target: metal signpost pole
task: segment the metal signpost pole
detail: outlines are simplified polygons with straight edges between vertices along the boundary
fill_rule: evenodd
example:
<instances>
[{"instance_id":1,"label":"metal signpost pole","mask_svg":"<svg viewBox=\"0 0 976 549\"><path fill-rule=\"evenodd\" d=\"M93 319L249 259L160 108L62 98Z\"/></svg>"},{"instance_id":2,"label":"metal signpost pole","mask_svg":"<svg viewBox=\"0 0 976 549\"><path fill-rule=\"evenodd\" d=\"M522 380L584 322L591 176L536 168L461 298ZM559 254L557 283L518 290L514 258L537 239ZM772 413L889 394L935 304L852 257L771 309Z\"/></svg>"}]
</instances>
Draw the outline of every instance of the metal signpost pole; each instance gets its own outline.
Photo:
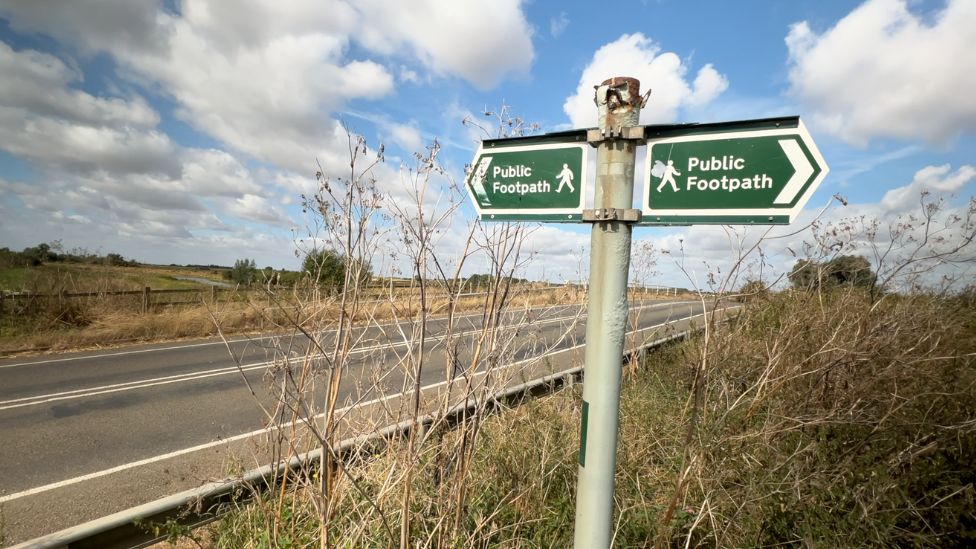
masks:
<instances>
[{"instance_id":1,"label":"metal signpost pole","mask_svg":"<svg viewBox=\"0 0 976 549\"><path fill-rule=\"evenodd\" d=\"M594 223L592 228L581 435L576 503L575 544L576 549L608 548L611 542L619 399L624 341L628 320L628 273L631 250L632 216L635 160L635 149L638 143L626 128L637 127L642 100L637 79L618 77L606 81L596 89L596 101L599 112L599 127L602 135L597 153Z\"/></svg>"}]
</instances>

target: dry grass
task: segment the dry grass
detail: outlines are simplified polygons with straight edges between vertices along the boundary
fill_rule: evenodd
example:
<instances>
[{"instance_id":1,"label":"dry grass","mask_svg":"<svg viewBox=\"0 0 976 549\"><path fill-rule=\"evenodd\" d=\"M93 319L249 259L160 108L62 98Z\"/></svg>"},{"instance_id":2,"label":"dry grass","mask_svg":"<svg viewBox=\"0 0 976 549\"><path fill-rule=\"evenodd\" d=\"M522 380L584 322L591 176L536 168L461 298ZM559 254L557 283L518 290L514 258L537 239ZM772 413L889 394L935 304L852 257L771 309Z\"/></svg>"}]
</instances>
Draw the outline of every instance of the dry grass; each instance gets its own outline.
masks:
<instances>
[{"instance_id":1,"label":"dry grass","mask_svg":"<svg viewBox=\"0 0 976 549\"><path fill-rule=\"evenodd\" d=\"M203 269L168 267L147 265L141 266L118 266L78 263L51 263L38 266L12 268L0 270L0 290L45 294L50 293L56 294L62 291L77 292L136 291L148 286L154 289L197 289L203 287L200 283L176 279L175 276L186 276L221 281L219 273Z\"/></svg>"},{"instance_id":2,"label":"dry grass","mask_svg":"<svg viewBox=\"0 0 976 549\"><path fill-rule=\"evenodd\" d=\"M654 353L627 379L622 394L614 541L618 547L926 546L963 548L976 539L976 469L976 315L971 298L891 297L876 306L855 291L850 293L774 295L750 304L736 323L698 339ZM566 547L571 546L580 397L579 386L482 420L471 465L464 479L469 495L458 530L452 532L445 521L456 511L446 490L456 473L451 464L461 435L448 429L427 437L413 461L405 461L405 446L397 443L348 464L351 477L338 483L329 537L339 546L389 547L398 544L380 520L380 508L396 530L402 466L416 467L412 477L410 539L419 547ZM314 487L301 487L282 496L262 496L257 504L242 506L206 531L206 547L318 546L320 532Z\"/></svg>"},{"instance_id":3,"label":"dry grass","mask_svg":"<svg viewBox=\"0 0 976 549\"><path fill-rule=\"evenodd\" d=\"M812 545L837 547L870 546L964 547L976 540L974 493L976 453L976 313L971 293L949 298L929 294L891 295L873 303L866 291L840 287L830 292L797 292L756 300L730 330L699 343L684 362L690 393L686 407L682 473L673 488L671 532L696 547Z\"/></svg>"}]
</instances>

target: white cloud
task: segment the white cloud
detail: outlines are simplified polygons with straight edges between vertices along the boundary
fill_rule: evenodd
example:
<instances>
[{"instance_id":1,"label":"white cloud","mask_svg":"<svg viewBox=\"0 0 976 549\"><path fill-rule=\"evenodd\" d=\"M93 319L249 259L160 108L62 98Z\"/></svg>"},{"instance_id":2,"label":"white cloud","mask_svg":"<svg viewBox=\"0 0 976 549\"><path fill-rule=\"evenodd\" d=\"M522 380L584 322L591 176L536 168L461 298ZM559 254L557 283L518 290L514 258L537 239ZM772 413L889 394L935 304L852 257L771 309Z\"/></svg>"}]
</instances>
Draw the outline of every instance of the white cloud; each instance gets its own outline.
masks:
<instances>
[{"instance_id":1,"label":"white cloud","mask_svg":"<svg viewBox=\"0 0 976 549\"><path fill-rule=\"evenodd\" d=\"M491 88L509 74L527 72L534 58L531 29L522 10L522 0L502 0L488 3L475 0L455 0L447 3L434 0L421 0L409 2L388 2L384 0L361 0L355 3L365 19L357 39L373 51L388 55L394 55L404 50L408 51L436 73L456 75L483 89Z\"/></svg>"},{"instance_id":2,"label":"white cloud","mask_svg":"<svg viewBox=\"0 0 976 549\"><path fill-rule=\"evenodd\" d=\"M564 229L556 224L545 224L530 230L522 249L527 253L537 254L544 262L579 253L583 248L588 248L590 240L590 235Z\"/></svg>"},{"instance_id":3,"label":"white cloud","mask_svg":"<svg viewBox=\"0 0 976 549\"><path fill-rule=\"evenodd\" d=\"M265 47L280 37L295 36L330 36L338 42L344 42L347 35L353 31L358 23L358 16L348 2L337 0L290 0L271 2L263 0L239 0L232 2L215 2L204 0L184 0L181 5L182 20L202 39L210 46L228 56Z\"/></svg>"},{"instance_id":4,"label":"white cloud","mask_svg":"<svg viewBox=\"0 0 976 549\"><path fill-rule=\"evenodd\" d=\"M853 143L862 144L873 137L889 137L944 142L959 134L976 130L976 102L972 101L971 90L976 89L976 58L972 55L976 40L976 4L970 0L949 0L944 8L930 18L910 11L905 0L868 0L822 34L814 32L806 21L793 25L786 39L789 52L791 93L815 111L812 120L819 126Z\"/></svg>"},{"instance_id":5,"label":"white cloud","mask_svg":"<svg viewBox=\"0 0 976 549\"><path fill-rule=\"evenodd\" d=\"M85 124L126 125L141 127L153 127L159 122L159 115L141 98L96 97L82 91L69 89L69 85L82 81L82 75L52 55L32 50L15 51L7 44L0 42L0 72L5 76L0 82L0 102L3 106L24 109L38 116L45 116Z\"/></svg>"},{"instance_id":6,"label":"white cloud","mask_svg":"<svg viewBox=\"0 0 976 549\"><path fill-rule=\"evenodd\" d=\"M54 6L47 2L32 0L9 0L0 5L0 15L7 19L14 30L24 32L38 32L49 34L77 47L82 51L89 54L121 48L143 50L156 48L163 35L156 23L157 13L157 0L102 0L95 2L80 0L62 3Z\"/></svg>"},{"instance_id":7,"label":"white cloud","mask_svg":"<svg viewBox=\"0 0 976 549\"><path fill-rule=\"evenodd\" d=\"M421 80L417 72L405 66L401 65L399 69L398 77L401 82L405 82L413 84L420 84Z\"/></svg>"},{"instance_id":8,"label":"white cloud","mask_svg":"<svg viewBox=\"0 0 976 549\"><path fill-rule=\"evenodd\" d=\"M258 159L297 171L311 170L315 158L339 154L337 124L327 115L351 98L378 98L393 91L393 78L383 67L371 61L342 61L345 38L320 34L283 34L250 48L245 40L236 50L226 52L206 39L209 28L198 28L192 20L174 18L168 22L173 30L167 50L144 55L130 55L118 51L128 68L162 84L178 101L180 116L197 128Z\"/></svg>"},{"instance_id":9,"label":"white cloud","mask_svg":"<svg viewBox=\"0 0 976 549\"><path fill-rule=\"evenodd\" d=\"M390 140L406 152L422 152L424 144L422 136L419 130L415 124L399 124L393 123L388 129Z\"/></svg>"},{"instance_id":10,"label":"white cloud","mask_svg":"<svg viewBox=\"0 0 976 549\"><path fill-rule=\"evenodd\" d=\"M295 225L293 221L281 208L264 197L252 194L246 194L228 205L227 211L241 218L260 222L271 225L275 225L289 228Z\"/></svg>"},{"instance_id":11,"label":"white cloud","mask_svg":"<svg viewBox=\"0 0 976 549\"><path fill-rule=\"evenodd\" d=\"M0 73L5 75L0 81L0 149L36 162L45 167L57 167L64 170L87 172L102 170L131 173L150 172L178 175L179 166L174 157L176 149L167 136L153 129L160 119L158 115L141 97L97 97L69 86L81 80L81 75L55 56L31 50L16 51L4 43L0 43Z\"/></svg>"},{"instance_id":12,"label":"white cloud","mask_svg":"<svg viewBox=\"0 0 976 549\"><path fill-rule=\"evenodd\" d=\"M182 188L197 195L204 196L219 196L236 197L246 194L258 193L260 188L247 168L236 158L227 152L214 149L190 149L183 156L183 163Z\"/></svg>"},{"instance_id":13,"label":"white cloud","mask_svg":"<svg viewBox=\"0 0 976 549\"><path fill-rule=\"evenodd\" d=\"M726 77L718 72L712 64L707 64L699 70L694 82L691 96L688 99L688 104L694 106L704 105L710 103L728 88L728 81Z\"/></svg>"},{"instance_id":14,"label":"white cloud","mask_svg":"<svg viewBox=\"0 0 976 549\"><path fill-rule=\"evenodd\" d=\"M565 11L559 13L559 15L550 19L550 35L555 38L559 37L568 27L570 23L570 21Z\"/></svg>"},{"instance_id":15,"label":"white cloud","mask_svg":"<svg viewBox=\"0 0 976 549\"><path fill-rule=\"evenodd\" d=\"M151 88L156 88L175 99L177 115L196 128L253 157L288 169L311 171L317 156L327 163L341 163L342 140L337 140L337 124L329 115L352 99L375 99L393 92L394 77L383 65L371 60L346 58L350 38L363 22L360 14L344 0L292 0L284 2L250 1L229 3L188 0L180 4L178 14L167 11L155 2L139 4L135 10L112 3L73 3L71 9L43 10L27 2L8 5L2 10L16 28L41 32L77 46L87 53L107 52L118 62L121 76ZM119 19L116 9L131 14L131 33L106 30L108 36L99 35L103 22ZM77 12L74 19L62 15Z\"/></svg>"},{"instance_id":16,"label":"white cloud","mask_svg":"<svg viewBox=\"0 0 976 549\"><path fill-rule=\"evenodd\" d=\"M936 193L944 194L957 192L965 185L976 178L976 167L965 164L952 173L950 164L924 167L915 174L912 182L906 185L889 190L881 200L881 206L884 211L899 213L918 207L923 194Z\"/></svg>"},{"instance_id":17,"label":"white cloud","mask_svg":"<svg viewBox=\"0 0 976 549\"><path fill-rule=\"evenodd\" d=\"M278 172L272 178L275 185L284 191L285 195L295 200L299 200L301 196L312 197L317 191L319 186L317 181L314 178L290 172Z\"/></svg>"},{"instance_id":18,"label":"white cloud","mask_svg":"<svg viewBox=\"0 0 976 549\"><path fill-rule=\"evenodd\" d=\"M40 173L35 183L0 181L0 188L24 205L12 214L20 225L32 228L20 237L29 241L87 235L117 244L121 238L144 243L156 238L195 239L194 231L224 231L229 229L216 215L220 210L243 219L283 227L291 224L280 208L269 204L266 192L241 161L228 152L214 149L191 149L179 147L155 127L160 118L141 97L101 97L71 88L82 76L58 57L31 50L16 51L0 42L0 71L14 78L0 80L0 148L28 161Z\"/></svg>"},{"instance_id":19,"label":"white cloud","mask_svg":"<svg viewBox=\"0 0 976 549\"><path fill-rule=\"evenodd\" d=\"M133 173L152 172L179 176L179 165L174 156L176 149L166 134L155 131L143 131L125 127L114 127L79 125L62 120L35 117L22 110L0 107L0 147L11 153L38 162L43 166L56 167L63 170L88 172L102 170Z\"/></svg>"},{"instance_id":20,"label":"white cloud","mask_svg":"<svg viewBox=\"0 0 976 549\"><path fill-rule=\"evenodd\" d=\"M693 84L689 84L685 78L688 68L676 54L671 52L662 52L660 46L640 33L622 35L619 39L600 47L582 73L576 93L565 100L564 109L574 127L592 127L597 125L597 110L593 102L593 89L606 79L616 76L631 76L641 81L642 93L650 87L652 91L650 98L640 117L641 123L665 123L677 120L679 109L688 106L699 107L712 101L727 88L729 81L710 64L706 65L698 72Z\"/></svg>"},{"instance_id":21,"label":"white cloud","mask_svg":"<svg viewBox=\"0 0 976 549\"><path fill-rule=\"evenodd\" d=\"M304 176L317 170L317 159L327 174L345 173L348 151L346 131L332 116L351 101L380 99L394 93L394 71L402 82L422 82L414 68L420 64L435 74L457 76L486 87L511 74L527 71L533 58L532 33L518 0L489 5L474 2L393 4L369 1L317 0L262 1L226 3L187 0L172 8L151 0L128 3L110 2L79 2L58 10L42 9L32 2L5 3L0 12L18 32L44 33L88 56L106 52L116 63L117 77L174 99L174 114L195 128L229 146L231 152L183 150L171 143L166 135L154 129L160 118L140 97L96 98L69 88L81 76L55 58L40 53L32 89L16 83L17 94L25 103L12 112L0 111L0 147L57 172L105 170L107 176L103 188L130 175L166 174L171 188L205 197L231 199L235 212L246 216L257 212L256 199L271 200L235 155L240 152L270 165L267 180L285 191L314 191L315 182ZM422 148L422 136L417 126L389 121L390 137L409 150ZM395 167L380 166L376 169L385 191L402 194ZM381 58L349 58L350 44L355 41L371 52L402 60L398 67ZM144 176L133 187L143 201L155 197ZM482 34L486 24L503 31ZM213 207L222 210L224 202L213 200ZM69 115L86 123L73 125ZM58 114L36 117L45 110Z\"/></svg>"}]
</instances>

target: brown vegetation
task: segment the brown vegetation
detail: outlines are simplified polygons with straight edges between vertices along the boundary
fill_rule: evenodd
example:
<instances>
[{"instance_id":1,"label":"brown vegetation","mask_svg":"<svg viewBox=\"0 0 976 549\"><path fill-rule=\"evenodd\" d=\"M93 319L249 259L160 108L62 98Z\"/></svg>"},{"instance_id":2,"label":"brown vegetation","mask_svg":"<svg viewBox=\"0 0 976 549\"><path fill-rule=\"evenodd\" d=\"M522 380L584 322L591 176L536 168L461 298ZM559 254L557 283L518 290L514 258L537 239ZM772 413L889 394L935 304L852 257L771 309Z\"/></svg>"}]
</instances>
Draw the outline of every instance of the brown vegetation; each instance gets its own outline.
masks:
<instances>
[{"instance_id":1,"label":"brown vegetation","mask_svg":"<svg viewBox=\"0 0 976 549\"><path fill-rule=\"evenodd\" d=\"M976 469L976 314L972 293L946 298L924 295L890 298L873 308L865 291L850 289L823 294L781 293L754 300L731 325L648 356L626 379L622 399L614 542L617 547L874 546L966 547L976 539ZM482 419L470 464L461 477L452 462L464 434L459 430L435 429L408 460L406 440L395 440L384 450L360 454L334 486L335 510L329 521L330 537L337 546L396 546L403 482L410 481L411 540L428 547L564 547L571 546L579 417L579 386ZM315 493L297 480L296 489L259 496L257 504L239 507L206 531L207 547L318 546L321 523L315 508ZM444 490L462 477L470 496L454 528L448 528L459 512Z\"/></svg>"}]
</instances>

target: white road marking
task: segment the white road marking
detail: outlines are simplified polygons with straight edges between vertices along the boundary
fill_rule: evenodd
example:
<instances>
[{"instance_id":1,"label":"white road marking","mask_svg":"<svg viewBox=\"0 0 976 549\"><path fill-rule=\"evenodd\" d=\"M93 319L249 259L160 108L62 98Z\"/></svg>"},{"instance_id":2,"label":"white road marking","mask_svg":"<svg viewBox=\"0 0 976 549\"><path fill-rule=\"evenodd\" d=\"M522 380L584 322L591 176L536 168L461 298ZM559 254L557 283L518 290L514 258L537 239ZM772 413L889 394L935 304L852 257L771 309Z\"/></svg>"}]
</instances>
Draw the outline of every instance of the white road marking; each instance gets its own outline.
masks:
<instances>
[{"instance_id":1,"label":"white road marking","mask_svg":"<svg viewBox=\"0 0 976 549\"><path fill-rule=\"evenodd\" d=\"M274 361L241 365L240 369L236 366L227 367L214 370L199 371L95 387L86 388L49 394L18 398L0 402L0 411L27 406L103 394L168 384L236 373L242 370L246 372L267 367L275 363ZM408 342L381 344L353 349L350 354L361 354L389 348L408 345ZM578 318L574 316L536 321L535 325L559 322ZM663 305L674 305L691 302L675 302L637 307L636 310L659 308ZM458 337L478 333L481 329L474 329L458 333ZM296 357L288 360L289 363L300 362L305 357ZM443 336L430 336L427 341L433 341L444 338Z\"/></svg>"},{"instance_id":2,"label":"white road marking","mask_svg":"<svg viewBox=\"0 0 976 549\"><path fill-rule=\"evenodd\" d=\"M177 345L165 347L158 347L125 351L111 352L100 354L56 358L1 365L0 369L43 364L109 357L165 351L219 345L225 345L223 340ZM303 334L287 334L239 338L226 340L228 344L259 341ZM394 326L398 323L389 323L366 326L369 328ZM456 319L481 316L481 313L456 316ZM318 333L322 335L336 332L334 330L326 330ZM579 305L580 304L557 306L563 309ZM433 321L440 320L447 317L435 317ZM682 302L669 302L666 304L677 304Z\"/></svg>"},{"instance_id":3,"label":"white road marking","mask_svg":"<svg viewBox=\"0 0 976 549\"><path fill-rule=\"evenodd\" d=\"M226 367L214 370L200 371L94 387L0 401L0 411L61 401L70 400L151 387L196 380L262 369L275 364L273 361L243 365ZM413 344L410 342L392 342L353 349L350 353L356 355ZM576 319L576 315L533 322L535 326L560 322ZM459 337L480 333L481 329L474 329L457 333ZM444 338L443 334L427 337L427 341L436 341ZM660 307L661 303L652 305L639 307L635 311ZM288 363L301 362L305 357L288 358ZM516 328L520 326L504 326L501 328ZM669 306L677 303L668 303Z\"/></svg>"},{"instance_id":4,"label":"white road marking","mask_svg":"<svg viewBox=\"0 0 976 549\"><path fill-rule=\"evenodd\" d=\"M99 471L36 487L0 497L0 504L79 483L179 456L259 435L277 428L277 426L253 431L218 440L120 465ZM342 413L358 406L367 406L404 395L404 391L354 404L338 409L336 413ZM689 317L667 321L656 325L627 332L627 335L640 331L649 330L663 326L674 322L696 318L708 313L700 313ZM503 368L511 368L542 359L549 355L541 355L503 366ZM421 390L427 390L450 383L452 381L447 380L424 386ZM585 342L571 347L557 351L553 354L571 351L583 347ZM315 420L321 418L324 414L318 414L309 420ZM474 375L485 375L485 371L479 371Z\"/></svg>"}]
</instances>

